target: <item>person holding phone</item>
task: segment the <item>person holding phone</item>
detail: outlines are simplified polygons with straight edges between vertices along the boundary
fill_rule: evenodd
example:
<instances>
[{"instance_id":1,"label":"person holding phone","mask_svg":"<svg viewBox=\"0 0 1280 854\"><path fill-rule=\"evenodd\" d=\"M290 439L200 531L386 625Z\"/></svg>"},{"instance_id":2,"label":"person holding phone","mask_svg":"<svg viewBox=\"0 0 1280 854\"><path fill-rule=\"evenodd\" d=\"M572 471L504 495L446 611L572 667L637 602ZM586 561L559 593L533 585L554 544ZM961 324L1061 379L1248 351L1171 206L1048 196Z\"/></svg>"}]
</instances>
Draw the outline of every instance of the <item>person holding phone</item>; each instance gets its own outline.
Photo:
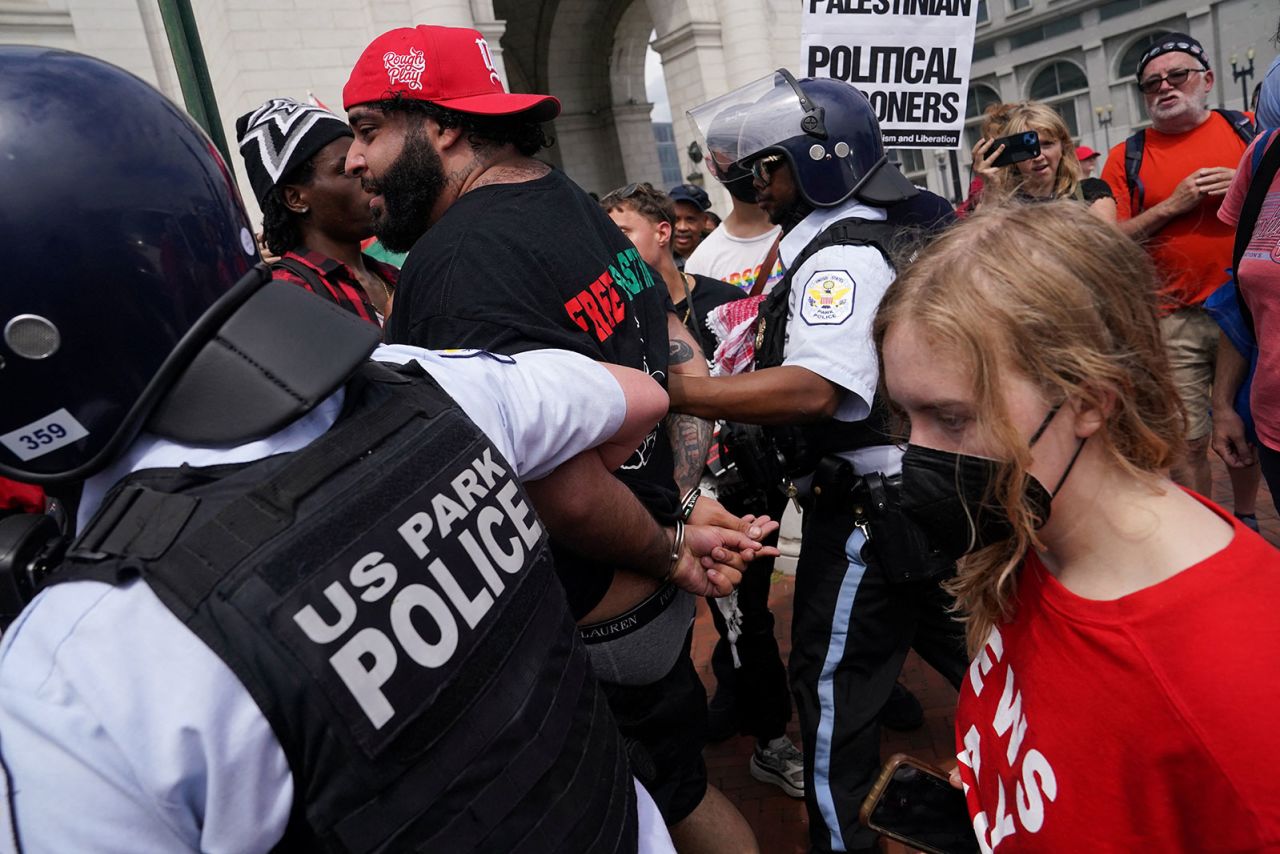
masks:
<instances>
[{"instance_id":1,"label":"person holding phone","mask_svg":"<svg viewBox=\"0 0 1280 854\"><path fill-rule=\"evenodd\" d=\"M1087 204L1091 213L1107 222L1116 222L1116 206L1114 195L1108 184L1100 179L1083 177L1083 172L1070 131L1060 114L1049 105L1034 100L993 105L988 108L980 139L973 149L973 168L983 180L983 192L980 201L1012 197L1028 202L1045 201L1055 199L1073 199ZM1029 131L1038 135L1038 149L1023 142Z\"/></svg>"},{"instance_id":2,"label":"person holding phone","mask_svg":"<svg viewBox=\"0 0 1280 854\"><path fill-rule=\"evenodd\" d=\"M1280 554L1228 512L1168 479L1168 467L1183 449L1185 424L1159 333L1154 268L1141 248L1073 203L1054 202L1031 206L990 205L939 238L897 281L882 301L873 330L889 395L911 425L903 463L903 507L942 551L960 560L953 584L972 657L955 716L959 769L974 827L983 851L1239 851L1275 850L1280 844L1280 790L1273 781L1280 758L1280 680L1275 679L1280 633L1273 606L1280 596Z\"/></svg>"}]
</instances>

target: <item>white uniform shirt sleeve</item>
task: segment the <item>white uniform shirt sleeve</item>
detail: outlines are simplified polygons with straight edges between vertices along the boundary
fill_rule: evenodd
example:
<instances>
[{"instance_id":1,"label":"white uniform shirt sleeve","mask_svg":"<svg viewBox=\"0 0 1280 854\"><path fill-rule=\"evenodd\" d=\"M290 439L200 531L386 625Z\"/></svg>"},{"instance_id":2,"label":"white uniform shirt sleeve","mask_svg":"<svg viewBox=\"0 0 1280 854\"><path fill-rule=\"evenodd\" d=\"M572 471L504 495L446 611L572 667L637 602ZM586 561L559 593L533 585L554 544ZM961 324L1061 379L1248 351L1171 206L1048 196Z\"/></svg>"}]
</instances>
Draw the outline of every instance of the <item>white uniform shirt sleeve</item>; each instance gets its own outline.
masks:
<instances>
[{"instance_id":1,"label":"white uniform shirt sleeve","mask_svg":"<svg viewBox=\"0 0 1280 854\"><path fill-rule=\"evenodd\" d=\"M7 824L13 824L26 852L238 852L267 851L282 838L292 806L293 784L285 755L257 705L224 662L179 622L144 582L116 586L80 580L44 590L0 640L0 744L15 809ZM540 477L570 457L611 437L625 418L625 398L609 372L587 358L562 351L536 351L513 357L454 358L414 348L379 348L376 358L397 363L417 358L480 427L525 480ZM80 524L90 518L110 485L136 468L241 462L300 448L330 427L344 399L340 391L308 415L269 438L237 448L190 447L143 435L115 466L86 485Z\"/></svg>"},{"instance_id":2,"label":"white uniform shirt sleeve","mask_svg":"<svg viewBox=\"0 0 1280 854\"><path fill-rule=\"evenodd\" d=\"M533 350L513 356L498 356L477 351L456 351L457 355L398 345L379 347L372 356L379 361L403 363L415 358L502 452L522 480L537 480L570 458L609 439L620 427L626 415L626 400L619 385L604 367L581 355L562 350Z\"/></svg>"},{"instance_id":3,"label":"white uniform shirt sleeve","mask_svg":"<svg viewBox=\"0 0 1280 854\"><path fill-rule=\"evenodd\" d=\"M872 339L872 324L881 299L894 278L893 272L877 248L866 246L833 246L816 253L796 271L788 299L789 319L783 364L804 367L844 389L835 416L838 420L856 421L867 417L878 384L879 366Z\"/></svg>"},{"instance_id":4,"label":"white uniform shirt sleeve","mask_svg":"<svg viewBox=\"0 0 1280 854\"><path fill-rule=\"evenodd\" d=\"M168 610L141 580L117 587L82 580L43 591L10 628L0 646L0 745L13 794L16 828L26 854L77 852L136 854L199 851L212 854L267 851L282 837L292 807L293 789L288 763L266 719L227 666Z\"/></svg>"}]
</instances>

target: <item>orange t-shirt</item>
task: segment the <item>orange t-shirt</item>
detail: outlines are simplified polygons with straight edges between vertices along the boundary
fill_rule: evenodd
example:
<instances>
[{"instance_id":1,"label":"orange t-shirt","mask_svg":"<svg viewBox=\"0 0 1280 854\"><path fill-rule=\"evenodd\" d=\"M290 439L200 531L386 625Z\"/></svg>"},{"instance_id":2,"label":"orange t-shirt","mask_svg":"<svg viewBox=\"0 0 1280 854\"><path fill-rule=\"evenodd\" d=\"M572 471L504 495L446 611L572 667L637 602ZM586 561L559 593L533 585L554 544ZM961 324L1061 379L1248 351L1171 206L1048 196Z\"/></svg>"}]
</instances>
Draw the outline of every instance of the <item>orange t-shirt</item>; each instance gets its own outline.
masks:
<instances>
[{"instance_id":1,"label":"orange t-shirt","mask_svg":"<svg viewBox=\"0 0 1280 854\"><path fill-rule=\"evenodd\" d=\"M1211 196L1203 199L1197 208L1173 220L1145 242L1163 283L1160 293L1163 309L1170 310L1187 305L1199 305L1226 279L1232 256L1234 230L1216 217L1222 196ZM1182 134L1168 135L1149 127L1145 133L1144 153L1139 175L1145 190L1144 209L1148 209L1168 198L1181 181L1197 169L1222 166L1235 169L1247 145L1221 114L1212 113L1209 119L1193 130ZM1124 162L1125 146L1122 142L1110 150L1102 176L1115 193L1118 220L1126 220L1141 212L1131 210L1130 194L1125 178Z\"/></svg>"}]
</instances>

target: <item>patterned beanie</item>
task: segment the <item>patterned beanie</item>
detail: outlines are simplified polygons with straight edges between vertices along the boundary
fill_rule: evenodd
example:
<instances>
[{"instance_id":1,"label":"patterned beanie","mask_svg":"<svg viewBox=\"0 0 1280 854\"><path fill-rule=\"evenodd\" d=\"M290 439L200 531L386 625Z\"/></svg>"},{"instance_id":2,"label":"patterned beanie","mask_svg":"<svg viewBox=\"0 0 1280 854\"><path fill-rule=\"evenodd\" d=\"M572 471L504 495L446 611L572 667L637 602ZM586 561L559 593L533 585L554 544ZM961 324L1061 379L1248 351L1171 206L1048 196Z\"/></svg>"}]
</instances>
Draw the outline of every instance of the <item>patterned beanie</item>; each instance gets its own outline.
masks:
<instances>
[{"instance_id":1,"label":"patterned beanie","mask_svg":"<svg viewBox=\"0 0 1280 854\"><path fill-rule=\"evenodd\" d=\"M346 122L330 111L288 98L273 98L253 111L242 116L236 122L237 141L244 159L252 188L260 202L292 171L335 139L354 136Z\"/></svg>"},{"instance_id":2,"label":"patterned beanie","mask_svg":"<svg viewBox=\"0 0 1280 854\"><path fill-rule=\"evenodd\" d=\"M1210 70L1210 64L1207 54L1199 42L1188 35L1177 33L1169 33L1150 46L1140 59L1137 66L1136 76L1141 82L1143 70L1150 61L1163 54L1173 52L1183 52L1195 58L1201 65L1204 70Z\"/></svg>"}]
</instances>

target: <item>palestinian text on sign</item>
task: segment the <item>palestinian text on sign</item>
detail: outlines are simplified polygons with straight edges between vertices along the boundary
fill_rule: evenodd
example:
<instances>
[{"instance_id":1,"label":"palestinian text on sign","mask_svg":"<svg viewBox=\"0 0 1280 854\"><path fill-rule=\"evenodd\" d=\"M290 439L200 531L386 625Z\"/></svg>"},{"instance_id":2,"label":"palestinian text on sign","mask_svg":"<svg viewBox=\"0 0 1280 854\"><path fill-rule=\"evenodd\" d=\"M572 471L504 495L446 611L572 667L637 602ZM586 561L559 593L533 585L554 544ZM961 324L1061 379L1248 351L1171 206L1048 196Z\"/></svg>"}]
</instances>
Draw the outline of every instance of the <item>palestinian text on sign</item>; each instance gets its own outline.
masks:
<instances>
[{"instance_id":1,"label":"palestinian text on sign","mask_svg":"<svg viewBox=\"0 0 1280 854\"><path fill-rule=\"evenodd\" d=\"M804 0L801 68L805 77L833 77L853 84L866 94L878 116L886 146L910 148L953 148L959 145L965 117L966 95L972 55L978 0Z\"/></svg>"}]
</instances>

